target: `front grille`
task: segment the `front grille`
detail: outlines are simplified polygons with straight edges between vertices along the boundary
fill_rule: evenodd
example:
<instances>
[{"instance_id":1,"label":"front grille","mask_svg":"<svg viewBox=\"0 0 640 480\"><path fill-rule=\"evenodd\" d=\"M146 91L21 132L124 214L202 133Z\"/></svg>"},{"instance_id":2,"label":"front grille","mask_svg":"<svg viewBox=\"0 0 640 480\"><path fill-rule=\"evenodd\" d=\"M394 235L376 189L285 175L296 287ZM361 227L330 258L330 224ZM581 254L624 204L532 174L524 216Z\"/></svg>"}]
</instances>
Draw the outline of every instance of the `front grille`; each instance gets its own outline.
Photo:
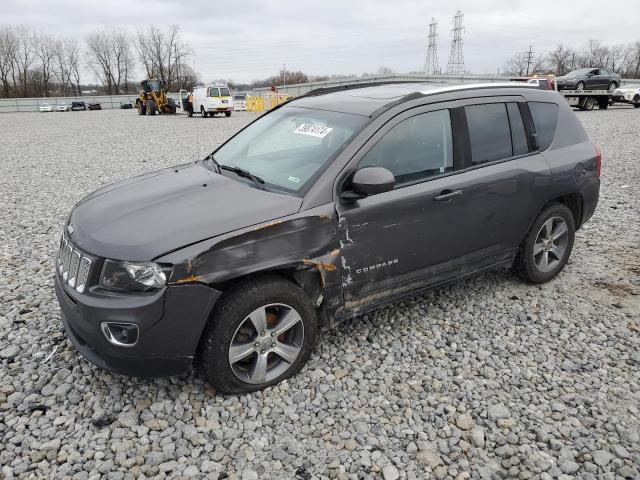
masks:
<instances>
[{"instance_id":1,"label":"front grille","mask_svg":"<svg viewBox=\"0 0 640 480\"><path fill-rule=\"evenodd\" d=\"M57 266L58 272L63 282L66 283L80 293L84 292L93 261L91 257L73 245L71 241L63 234L61 241L58 257Z\"/></svg>"}]
</instances>

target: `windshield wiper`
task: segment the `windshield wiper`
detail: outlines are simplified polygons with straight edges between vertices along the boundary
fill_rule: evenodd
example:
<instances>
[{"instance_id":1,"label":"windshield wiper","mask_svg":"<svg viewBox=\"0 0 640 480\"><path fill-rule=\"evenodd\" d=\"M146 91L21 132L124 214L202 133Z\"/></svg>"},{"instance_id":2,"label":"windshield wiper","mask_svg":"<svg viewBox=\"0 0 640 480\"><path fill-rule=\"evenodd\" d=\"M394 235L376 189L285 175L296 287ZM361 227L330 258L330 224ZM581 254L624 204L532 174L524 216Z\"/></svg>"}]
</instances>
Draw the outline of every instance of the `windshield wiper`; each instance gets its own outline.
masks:
<instances>
[{"instance_id":1,"label":"windshield wiper","mask_svg":"<svg viewBox=\"0 0 640 480\"><path fill-rule=\"evenodd\" d=\"M212 153L203 159L205 160L209 160L214 164L216 172L220 174L221 172L221 168L220 164L216 161Z\"/></svg>"},{"instance_id":2,"label":"windshield wiper","mask_svg":"<svg viewBox=\"0 0 640 480\"><path fill-rule=\"evenodd\" d=\"M237 167L225 165L221 165L216 162L218 168L230 171L241 177L249 179L253 181L256 185L260 186L266 182L263 179L251 173L250 171ZM211 159L215 162L215 160Z\"/></svg>"}]
</instances>

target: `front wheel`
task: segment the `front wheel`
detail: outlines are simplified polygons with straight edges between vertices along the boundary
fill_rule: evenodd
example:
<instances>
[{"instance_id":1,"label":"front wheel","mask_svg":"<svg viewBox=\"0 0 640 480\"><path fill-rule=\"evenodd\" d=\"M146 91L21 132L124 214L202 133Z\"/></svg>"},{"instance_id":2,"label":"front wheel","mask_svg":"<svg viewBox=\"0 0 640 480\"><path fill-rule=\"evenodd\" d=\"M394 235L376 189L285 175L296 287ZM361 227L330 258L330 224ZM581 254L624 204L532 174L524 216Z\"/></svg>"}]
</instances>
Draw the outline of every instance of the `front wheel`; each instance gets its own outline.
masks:
<instances>
[{"instance_id":1,"label":"front wheel","mask_svg":"<svg viewBox=\"0 0 640 480\"><path fill-rule=\"evenodd\" d=\"M307 361L315 344L317 325L316 313L306 293L299 287L286 279L274 276L244 281L231 288L216 307L201 339L199 351L200 366L206 378L216 390L227 393L237 393L261 390L297 373Z\"/></svg>"},{"instance_id":2,"label":"front wheel","mask_svg":"<svg viewBox=\"0 0 640 480\"><path fill-rule=\"evenodd\" d=\"M523 241L514 264L514 270L524 280L530 283L538 284L547 282L557 276L564 267L570 256L573 247L575 235L575 221L572 213L566 205L559 203L554 203L541 212Z\"/></svg>"},{"instance_id":3,"label":"front wheel","mask_svg":"<svg viewBox=\"0 0 640 480\"><path fill-rule=\"evenodd\" d=\"M616 82L614 81L609 83L608 88L609 92L612 92L616 90L618 86Z\"/></svg>"},{"instance_id":4,"label":"front wheel","mask_svg":"<svg viewBox=\"0 0 640 480\"><path fill-rule=\"evenodd\" d=\"M636 95L633 100L633 104L634 108L640 108L640 95Z\"/></svg>"},{"instance_id":5,"label":"front wheel","mask_svg":"<svg viewBox=\"0 0 640 480\"><path fill-rule=\"evenodd\" d=\"M146 109L147 115L155 115L157 110L157 107L154 101L155 100L147 100L146 105Z\"/></svg>"},{"instance_id":6,"label":"front wheel","mask_svg":"<svg viewBox=\"0 0 640 480\"><path fill-rule=\"evenodd\" d=\"M583 81L579 81L576 86L576 90L581 91L583 91L585 88L585 83Z\"/></svg>"},{"instance_id":7,"label":"front wheel","mask_svg":"<svg viewBox=\"0 0 640 480\"><path fill-rule=\"evenodd\" d=\"M146 113L146 107L141 101L137 101L136 104L137 110L139 115L145 115Z\"/></svg>"},{"instance_id":8,"label":"front wheel","mask_svg":"<svg viewBox=\"0 0 640 480\"><path fill-rule=\"evenodd\" d=\"M204 107L201 106L200 112L202 117L205 118L206 118L208 114L205 110Z\"/></svg>"},{"instance_id":9,"label":"front wheel","mask_svg":"<svg viewBox=\"0 0 640 480\"><path fill-rule=\"evenodd\" d=\"M232 113L233 112L225 112L225 116L228 117L230 117Z\"/></svg>"}]
</instances>

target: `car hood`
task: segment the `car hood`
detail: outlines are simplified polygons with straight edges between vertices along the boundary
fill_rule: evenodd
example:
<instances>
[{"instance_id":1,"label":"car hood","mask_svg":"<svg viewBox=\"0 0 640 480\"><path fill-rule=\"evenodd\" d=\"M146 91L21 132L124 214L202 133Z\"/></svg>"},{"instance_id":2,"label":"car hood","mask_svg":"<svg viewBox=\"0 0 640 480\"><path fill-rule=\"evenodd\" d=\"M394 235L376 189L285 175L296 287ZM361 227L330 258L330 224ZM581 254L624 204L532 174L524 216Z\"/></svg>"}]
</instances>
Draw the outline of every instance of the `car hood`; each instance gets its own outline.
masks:
<instances>
[{"instance_id":1,"label":"car hood","mask_svg":"<svg viewBox=\"0 0 640 480\"><path fill-rule=\"evenodd\" d=\"M242 181L215 173L198 163L153 172L104 187L87 196L75 206L70 217L71 239L79 248L97 256L122 260L139 261L149 261L171 251L212 237L295 213L300 209L302 199L294 196L278 194L255 188Z\"/></svg>"}]
</instances>

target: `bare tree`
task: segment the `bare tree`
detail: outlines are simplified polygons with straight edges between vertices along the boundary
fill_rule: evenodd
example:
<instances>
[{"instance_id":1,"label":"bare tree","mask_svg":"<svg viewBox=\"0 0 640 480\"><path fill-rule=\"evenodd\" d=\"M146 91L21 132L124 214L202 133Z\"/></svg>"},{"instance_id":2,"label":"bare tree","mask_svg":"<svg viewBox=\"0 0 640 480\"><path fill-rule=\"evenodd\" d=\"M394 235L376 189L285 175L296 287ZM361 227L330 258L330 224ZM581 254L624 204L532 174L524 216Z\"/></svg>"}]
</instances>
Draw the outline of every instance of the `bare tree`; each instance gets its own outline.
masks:
<instances>
[{"instance_id":1,"label":"bare tree","mask_svg":"<svg viewBox=\"0 0 640 480\"><path fill-rule=\"evenodd\" d=\"M181 40L179 33L179 27L174 25L164 31L155 26L151 26L145 31L137 33L137 49L140 59L145 67L147 78L157 78L163 81L169 89L180 87L178 80L181 76L180 69L185 63L186 58L191 52L190 47Z\"/></svg>"},{"instance_id":2,"label":"bare tree","mask_svg":"<svg viewBox=\"0 0 640 480\"><path fill-rule=\"evenodd\" d=\"M80 49L78 41L75 39L67 39L64 43L64 52L69 70L69 83L75 86L76 95L81 96L80 77Z\"/></svg>"},{"instance_id":3,"label":"bare tree","mask_svg":"<svg viewBox=\"0 0 640 480\"><path fill-rule=\"evenodd\" d=\"M15 86L15 59L17 55L18 45L18 41L15 29L9 26L0 26L0 81L2 84L3 96L10 97L12 88Z\"/></svg>"},{"instance_id":4,"label":"bare tree","mask_svg":"<svg viewBox=\"0 0 640 480\"><path fill-rule=\"evenodd\" d=\"M18 81L20 85L23 97L27 97L29 93L29 71L35 59L35 55L33 46L34 42L33 32L27 27L22 25L15 28L15 33L17 41L17 47L13 61L15 65L15 70L18 76ZM14 84L17 84L14 77Z\"/></svg>"},{"instance_id":5,"label":"bare tree","mask_svg":"<svg viewBox=\"0 0 640 480\"><path fill-rule=\"evenodd\" d=\"M88 58L88 65L92 69L103 85L108 95L120 93L122 85L128 80L128 73L131 63L129 40L129 36L125 31L117 29L105 29L87 36Z\"/></svg>"},{"instance_id":6,"label":"bare tree","mask_svg":"<svg viewBox=\"0 0 640 480\"><path fill-rule=\"evenodd\" d=\"M54 64L56 56L56 50L58 42L60 41L48 35L42 34L38 34L33 36L33 50L39 61L38 69L40 70L41 90L36 92L35 91L36 96L49 96L49 85L53 75L54 69Z\"/></svg>"},{"instance_id":7,"label":"bare tree","mask_svg":"<svg viewBox=\"0 0 640 480\"><path fill-rule=\"evenodd\" d=\"M572 60L575 55L574 51L562 45L558 45L555 50L554 50L548 54L549 69L559 76L567 74L572 68Z\"/></svg>"}]
</instances>

